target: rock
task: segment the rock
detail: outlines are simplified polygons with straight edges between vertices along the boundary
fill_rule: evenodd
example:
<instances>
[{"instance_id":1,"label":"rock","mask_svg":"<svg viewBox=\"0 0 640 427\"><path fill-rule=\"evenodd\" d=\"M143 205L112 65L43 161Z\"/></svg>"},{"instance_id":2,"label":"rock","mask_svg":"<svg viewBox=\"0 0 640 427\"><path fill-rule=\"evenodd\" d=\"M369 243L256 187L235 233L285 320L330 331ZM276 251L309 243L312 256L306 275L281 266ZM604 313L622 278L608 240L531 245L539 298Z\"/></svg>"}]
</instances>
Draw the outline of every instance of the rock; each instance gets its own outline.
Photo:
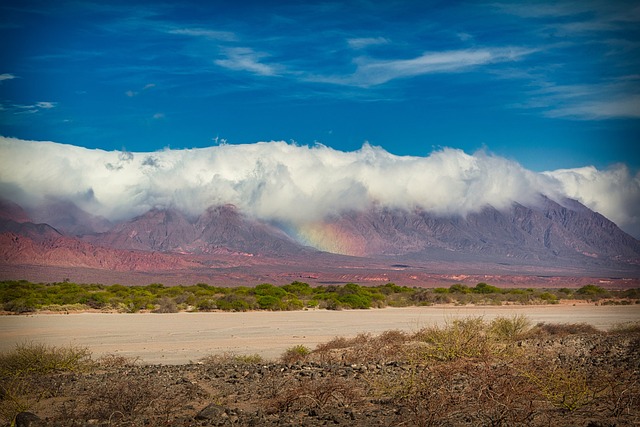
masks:
<instances>
[{"instance_id":1,"label":"rock","mask_svg":"<svg viewBox=\"0 0 640 427\"><path fill-rule=\"evenodd\" d=\"M227 414L226 415L226 410L223 406L216 404L212 403L200 411L195 417L195 419L200 420L215 420L223 418L226 418Z\"/></svg>"},{"instance_id":2,"label":"rock","mask_svg":"<svg viewBox=\"0 0 640 427\"><path fill-rule=\"evenodd\" d=\"M36 415L30 412L21 412L16 415L15 422L15 427L35 427L43 425L42 420Z\"/></svg>"}]
</instances>

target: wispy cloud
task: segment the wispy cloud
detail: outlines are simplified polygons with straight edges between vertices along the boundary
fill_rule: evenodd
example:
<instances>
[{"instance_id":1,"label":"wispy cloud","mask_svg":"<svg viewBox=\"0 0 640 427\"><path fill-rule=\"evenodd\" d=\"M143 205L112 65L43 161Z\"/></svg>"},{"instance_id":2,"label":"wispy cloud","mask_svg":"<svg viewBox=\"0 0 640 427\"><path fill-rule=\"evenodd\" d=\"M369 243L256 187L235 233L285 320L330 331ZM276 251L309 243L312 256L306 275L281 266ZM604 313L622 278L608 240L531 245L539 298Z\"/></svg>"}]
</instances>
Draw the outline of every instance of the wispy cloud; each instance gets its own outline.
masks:
<instances>
[{"instance_id":1,"label":"wispy cloud","mask_svg":"<svg viewBox=\"0 0 640 427\"><path fill-rule=\"evenodd\" d=\"M0 74L0 82L7 80L10 80L15 79L18 77L14 75L9 73L2 73L4 74Z\"/></svg>"},{"instance_id":2,"label":"wispy cloud","mask_svg":"<svg viewBox=\"0 0 640 427\"><path fill-rule=\"evenodd\" d=\"M271 76L278 75L282 70L282 66L278 64L266 64L261 61L265 58L271 56L268 54L254 51L253 49L244 47L235 47L233 48L227 48L223 50L226 57L225 59L218 59L213 62L217 65L229 69L239 71L244 71L264 76Z\"/></svg>"},{"instance_id":3,"label":"wispy cloud","mask_svg":"<svg viewBox=\"0 0 640 427\"><path fill-rule=\"evenodd\" d=\"M546 116L554 118L569 118L581 120L598 120L618 118L640 118L640 94L634 95L625 95L612 99L588 101L580 103L576 103L561 107L549 110L545 114Z\"/></svg>"},{"instance_id":4,"label":"wispy cloud","mask_svg":"<svg viewBox=\"0 0 640 427\"><path fill-rule=\"evenodd\" d=\"M140 94L140 93L156 87L156 83L149 83L144 86L141 90L142 91L127 90L124 94L128 97L134 97Z\"/></svg>"},{"instance_id":5,"label":"wispy cloud","mask_svg":"<svg viewBox=\"0 0 640 427\"><path fill-rule=\"evenodd\" d=\"M35 105L35 107L42 109L51 109L55 107L57 103L53 102L48 102L44 101L46 102L37 102Z\"/></svg>"},{"instance_id":6,"label":"wispy cloud","mask_svg":"<svg viewBox=\"0 0 640 427\"><path fill-rule=\"evenodd\" d=\"M362 49L370 46L377 45L383 45L391 43L388 38L382 37L368 37L364 38L352 38L347 40L349 47L353 49Z\"/></svg>"},{"instance_id":7,"label":"wispy cloud","mask_svg":"<svg viewBox=\"0 0 640 427\"><path fill-rule=\"evenodd\" d=\"M54 108L57 106L57 102L42 101L34 104L4 104L0 105L0 110L8 112L14 114L34 114L42 111L43 110L49 110Z\"/></svg>"},{"instance_id":8,"label":"wispy cloud","mask_svg":"<svg viewBox=\"0 0 640 427\"><path fill-rule=\"evenodd\" d=\"M412 77L434 73L461 72L478 66L502 62L517 61L534 50L514 47L515 48L496 48L470 49L436 52L428 52L418 57L409 59L387 60L376 59L368 57L359 57L354 60L357 67L354 74L347 76L337 76L329 77L315 76L314 80L323 82L368 87L383 84L395 79Z\"/></svg>"},{"instance_id":9,"label":"wispy cloud","mask_svg":"<svg viewBox=\"0 0 640 427\"><path fill-rule=\"evenodd\" d=\"M624 31L640 22L640 6L633 2L570 1L565 2L540 2L536 3L530 2L518 2L514 4L496 4L498 10L524 18L537 20L541 22L544 29L554 31L556 36L586 36L599 34L603 32Z\"/></svg>"},{"instance_id":10,"label":"wispy cloud","mask_svg":"<svg viewBox=\"0 0 640 427\"><path fill-rule=\"evenodd\" d=\"M230 42L238 40L236 35L232 32L224 31L213 30L204 28L177 28L175 29L169 29L167 32L170 34L182 35L196 37L201 37L209 39Z\"/></svg>"},{"instance_id":11,"label":"wispy cloud","mask_svg":"<svg viewBox=\"0 0 640 427\"><path fill-rule=\"evenodd\" d=\"M543 87L528 92L529 100L517 106L522 108L539 109L544 116L552 118L562 118L578 120L600 120L620 118L640 118L640 78L634 74L603 83L564 85L547 84Z\"/></svg>"}]
</instances>

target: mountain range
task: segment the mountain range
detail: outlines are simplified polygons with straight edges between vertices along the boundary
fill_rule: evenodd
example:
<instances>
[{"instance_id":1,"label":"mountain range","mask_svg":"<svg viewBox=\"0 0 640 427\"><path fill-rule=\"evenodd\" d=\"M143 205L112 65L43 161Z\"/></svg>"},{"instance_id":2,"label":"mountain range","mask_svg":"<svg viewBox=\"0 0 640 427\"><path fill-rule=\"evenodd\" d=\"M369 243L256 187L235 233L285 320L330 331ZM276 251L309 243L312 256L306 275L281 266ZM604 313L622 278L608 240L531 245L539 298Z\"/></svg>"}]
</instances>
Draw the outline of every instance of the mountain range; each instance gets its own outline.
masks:
<instances>
[{"instance_id":1,"label":"mountain range","mask_svg":"<svg viewBox=\"0 0 640 427\"><path fill-rule=\"evenodd\" d=\"M302 280L315 283L369 282L392 281L410 285L494 278L494 282L508 283L512 281L548 285L551 277L587 281L597 278L602 282L627 286L640 281L640 241L625 233L605 217L570 199L555 201L541 195L531 206L514 203L507 209L497 209L491 206L465 216L439 216L420 209L407 210L373 205L367 210L336 213L321 220L300 224L279 224L250 217L232 205L213 206L196 216L174 208L155 208L137 217L114 223L84 211L70 202L58 201L27 210L8 200L0 201L0 277L44 281L63 280L144 283L155 281L178 283L197 281L232 284Z\"/></svg>"}]
</instances>

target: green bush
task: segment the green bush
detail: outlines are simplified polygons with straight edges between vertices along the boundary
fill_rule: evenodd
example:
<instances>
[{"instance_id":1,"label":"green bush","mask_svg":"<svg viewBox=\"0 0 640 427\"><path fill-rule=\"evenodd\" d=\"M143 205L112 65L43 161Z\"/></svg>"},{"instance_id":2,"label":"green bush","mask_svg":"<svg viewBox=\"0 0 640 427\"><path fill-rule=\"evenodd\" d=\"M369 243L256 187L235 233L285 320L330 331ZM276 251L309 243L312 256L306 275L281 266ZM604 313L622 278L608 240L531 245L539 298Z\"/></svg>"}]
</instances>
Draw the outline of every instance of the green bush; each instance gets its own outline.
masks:
<instances>
[{"instance_id":1,"label":"green bush","mask_svg":"<svg viewBox=\"0 0 640 427\"><path fill-rule=\"evenodd\" d=\"M425 343L426 345L423 352L424 356L438 360L448 361L463 358L485 358L492 353L491 344L486 333L486 326L484 320L480 317L471 317L463 319L457 319L447 323L444 327L440 327L436 326L423 329L416 334L416 338Z\"/></svg>"},{"instance_id":2,"label":"green bush","mask_svg":"<svg viewBox=\"0 0 640 427\"><path fill-rule=\"evenodd\" d=\"M487 283L481 282L476 285L472 290L472 292L477 293L484 294L501 293L500 289L494 286L488 285Z\"/></svg>"},{"instance_id":3,"label":"green bush","mask_svg":"<svg viewBox=\"0 0 640 427\"><path fill-rule=\"evenodd\" d=\"M580 295L592 296L599 295L603 295L607 293L607 291L601 287L600 287L596 285L590 284L582 287L577 290L576 293Z\"/></svg>"},{"instance_id":4,"label":"green bush","mask_svg":"<svg viewBox=\"0 0 640 427\"><path fill-rule=\"evenodd\" d=\"M295 363L304 360L312 352L309 348L303 345L297 345L287 349L281 356L281 361L288 364Z\"/></svg>"},{"instance_id":5,"label":"green bush","mask_svg":"<svg viewBox=\"0 0 640 427\"><path fill-rule=\"evenodd\" d=\"M515 340L522 338L532 325L530 321L525 315L516 314L509 318L503 317L498 317L493 320L490 325L490 332L499 339L508 341Z\"/></svg>"},{"instance_id":6,"label":"green bush","mask_svg":"<svg viewBox=\"0 0 640 427\"><path fill-rule=\"evenodd\" d=\"M454 284L449 287L449 292L452 293L457 293L466 294L471 292L471 289L465 285L461 284Z\"/></svg>"},{"instance_id":7,"label":"green bush","mask_svg":"<svg viewBox=\"0 0 640 427\"><path fill-rule=\"evenodd\" d=\"M265 283L252 287L216 287L203 283L190 286L165 286L157 282L146 286L133 286L89 284L78 284L67 282L45 284L22 281L0 281L0 308L15 313L29 313L45 308L56 311L56 307L77 307L84 306L95 309L112 308L124 312L136 312L142 310L156 310L160 312L191 309L207 311L215 309L241 311L257 309L270 310L296 310L308 307L316 307L336 310L345 308L358 309L378 308L388 306L399 307L454 303L458 305L473 304L486 304L499 305L505 303L529 304L556 303L562 298L572 297L572 291L564 287L558 290L502 289L482 282L471 288L462 284L455 284L447 288L411 288L390 283L376 286L363 286L353 283L312 287L306 283L295 281L287 285L277 286ZM595 285L588 285L575 291L575 295L595 301L602 298L611 298L606 304L625 304L640 303L640 288L621 291L607 291ZM174 309L171 300L177 305Z\"/></svg>"},{"instance_id":8,"label":"green bush","mask_svg":"<svg viewBox=\"0 0 640 427\"><path fill-rule=\"evenodd\" d=\"M257 303L260 309L273 310L280 310L282 306L282 301L278 297L270 295L266 295L264 296L259 296L257 299Z\"/></svg>"}]
</instances>

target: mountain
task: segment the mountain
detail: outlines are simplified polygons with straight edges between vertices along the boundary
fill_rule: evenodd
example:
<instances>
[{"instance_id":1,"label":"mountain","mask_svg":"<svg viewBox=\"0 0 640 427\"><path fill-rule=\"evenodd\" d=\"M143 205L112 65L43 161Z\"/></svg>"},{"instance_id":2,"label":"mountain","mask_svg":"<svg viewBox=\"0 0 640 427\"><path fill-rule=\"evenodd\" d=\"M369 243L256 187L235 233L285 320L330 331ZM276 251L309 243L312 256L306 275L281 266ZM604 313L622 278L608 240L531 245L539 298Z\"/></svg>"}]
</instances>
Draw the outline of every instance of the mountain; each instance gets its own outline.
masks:
<instances>
[{"instance_id":1,"label":"mountain","mask_svg":"<svg viewBox=\"0 0 640 427\"><path fill-rule=\"evenodd\" d=\"M306 250L281 230L271 225L245 216L230 204L209 208L192 222L182 213L174 209L161 210L154 209L129 221L117 225L108 232L90 236L85 239L97 245L122 249L198 254L226 254L283 256Z\"/></svg>"},{"instance_id":2,"label":"mountain","mask_svg":"<svg viewBox=\"0 0 640 427\"><path fill-rule=\"evenodd\" d=\"M464 217L440 217L421 210L407 211L386 208L374 209L364 212L348 212L325 220L320 230L325 231L319 239L315 238L316 231L303 230L301 234L311 240L319 241L321 247L328 248L340 240L343 254L368 257L412 255L413 260L419 255L430 256L445 251L461 255L474 255L497 259L525 259L553 262L577 260L585 261L585 257L596 259L637 263L640 259L640 242L622 231L612 222L575 201L566 199L563 205L542 196L538 205L528 207L515 203L507 210L498 210L490 206Z\"/></svg>"},{"instance_id":3,"label":"mountain","mask_svg":"<svg viewBox=\"0 0 640 427\"><path fill-rule=\"evenodd\" d=\"M92 215L81 209L75 203L57 200L48 202L36 208L30 210L29 215L35 223L45 223L66 234L77 236L95 233L105 232L112 228L113 224L104 217Z\"/></svg>"},{"instance_id":4,"label":"mountain","mask_svg":"<svg viewBox=\"0 0 640 427\"><path fill-rule=\"evenodd\" d=\"M166 252L181 252L183 246L195 239L195 231L193 226L181 212L169 209L165 210L153 209L148 212L131 220L116 225L110 230L103 233L87 236L83 239L99 246L110 247L119 249Z\"/></svg>"},{"instance_id":5,"label":"mountain","mask_svg":"<svg viewBox=\"0 0 640 427\"><path fill-rule=\"evenodd\" d=\"M156 252L127 251L95 246L71 237L62 236L55 238L39 240L9 232L2 232L0 236L0 263L35 266L46 266L71 268L76 267L125 271L146 271L183 269L201 266L196 262L183 258Z\"/></svg>"},{"instance_id":6,"label":"mountain","mask_svg":"<svg viewBox=\"0 0 640 427\"><path fill-rule=\"evenodd\" d=\"M30 222L32 221L28 214L22 207L17 204L7 200L0 198L0 221L9 220L19 223Z\"/></svg>"},{"instance_id":7,"label":"mountain","mask_svg":"<svg viewBox=\"0 0 640 427\"><path fill-rule=\"evenodd\" d=\"M99 277L103 280L108 271L154 274L180 282L176 274L202 281L235 281L256 283L261 281L304 280L317 282L376 281L390 280L419 285L430 280L458 280L462 277L476 277L480 274L492 274L493 280L531 282L550 275L566 277L582 276L631 278L640 281L640 242L622 231L611 221L574 200L555 201L541 195L538 201L528 206L516 203L505 209L497 209L490 206L466 216L439 216L417 208L411 211L377 206L365 211L344 212L312 223L282 227L248 216L231 205L213 206L195 217L174 209L153 209L137 217L112 225L107 231L97 232L106 223L72 205L57 204L57 215L46 214L57 220L58 227L34 221L42 216L27 213L17 205L7 202L0 204L0 275L23 278L38 266L39 277L46 276L46 268L62 268L68 278L72 269L84 268L84 277Z\"/></svg>"}]
</instances>

